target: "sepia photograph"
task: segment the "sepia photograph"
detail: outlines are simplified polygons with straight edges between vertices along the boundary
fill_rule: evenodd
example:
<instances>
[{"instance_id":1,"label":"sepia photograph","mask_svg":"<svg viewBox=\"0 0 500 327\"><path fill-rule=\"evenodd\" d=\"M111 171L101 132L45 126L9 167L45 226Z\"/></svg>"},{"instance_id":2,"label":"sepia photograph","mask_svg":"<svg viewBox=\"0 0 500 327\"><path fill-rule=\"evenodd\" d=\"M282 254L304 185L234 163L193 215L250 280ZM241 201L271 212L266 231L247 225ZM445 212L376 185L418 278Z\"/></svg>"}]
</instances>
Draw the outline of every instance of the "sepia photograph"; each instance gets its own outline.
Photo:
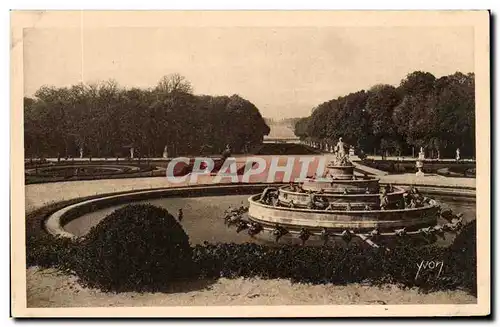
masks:
<instances>
[{"instance_id":1,"label":"sepia photograph","mask_svg":"<svg viewBox=\"0 0 500 327\"><path fill-rule=\"evenodd\" d=\"M277 317L484 316L490 314L490 13L486 11L11 11L11 295L13 317Z\"/></svg>"}]
</instances>

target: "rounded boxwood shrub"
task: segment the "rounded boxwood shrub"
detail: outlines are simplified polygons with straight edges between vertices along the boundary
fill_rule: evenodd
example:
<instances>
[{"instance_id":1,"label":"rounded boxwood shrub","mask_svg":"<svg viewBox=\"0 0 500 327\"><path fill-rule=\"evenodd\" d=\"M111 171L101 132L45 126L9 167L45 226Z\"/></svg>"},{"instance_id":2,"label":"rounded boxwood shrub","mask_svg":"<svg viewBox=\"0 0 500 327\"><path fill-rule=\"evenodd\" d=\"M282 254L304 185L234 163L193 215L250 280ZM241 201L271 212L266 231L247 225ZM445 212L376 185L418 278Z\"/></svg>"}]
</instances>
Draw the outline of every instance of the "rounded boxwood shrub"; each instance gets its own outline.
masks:
<instances>
[{"instance_id":1,"label":"rounded boxwood shrub","mask_svg":"<svg viewBox=\"0 0 500 327\"><path fill-rule=\"evenodd\" d=\"M192 252L187 234L176 220L167 210L150 205L128 205L113 212L92 229L78 244L78 254L71 265L73 271L84 285L98 288L104 291L161 291L171 280L190 277L193 271L192 262Z\"/></svg>"}]
</instances>

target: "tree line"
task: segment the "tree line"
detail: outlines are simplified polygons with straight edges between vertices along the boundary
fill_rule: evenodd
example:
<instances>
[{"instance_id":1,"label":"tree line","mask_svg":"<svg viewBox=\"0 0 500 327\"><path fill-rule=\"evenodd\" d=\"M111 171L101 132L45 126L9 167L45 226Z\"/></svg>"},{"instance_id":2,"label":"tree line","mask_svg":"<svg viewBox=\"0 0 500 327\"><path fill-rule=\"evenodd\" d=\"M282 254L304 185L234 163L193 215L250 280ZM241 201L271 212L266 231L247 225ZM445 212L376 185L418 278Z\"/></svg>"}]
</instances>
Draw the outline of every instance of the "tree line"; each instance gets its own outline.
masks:
<instances>
[{"instance_id":1,"label":"tree line","mask_svg":"<svg viewBox=\"0 0 500 327\"><path fill-rule=\"evenodd\" d=\"M24 129L25 157L59 156L58 157L78 156L81 148L86 156L105 157L126 156L129 152L129 148L133 147L136 156L159 157L167 146L168 156L203 154L220 154L228 144L234 153L244 152L261 143L263 136L269 134L269 128L255 105L238 95L222 96L194 95L191 84L181 75L174 74L163 77L155 87L146 89L121 87L114 81L101 82L88 85L80 84L69 87L40 87L32 97L24 97Z\"/></svg>"},{"instance_id":2,"label":"tree line","mask_svg":"<svg viewBox=\"0 0 500 327\"><path fill-rule=\"evenodd\" d=\"M409 155L418 153L420 147L424 148L427 156L436 157L454 157L458 147L462 156L475 157L475 86L473 73L464 74L459 72L438 78L427 72L416 71L407 75L397 87L384 84L376 85L369 89L356 92L327 101L314 108L310 116L299 120L295 125L295 134L305 140L332 144L342 135L344 141L367 153Z\"/></svg>"}]
</instances>

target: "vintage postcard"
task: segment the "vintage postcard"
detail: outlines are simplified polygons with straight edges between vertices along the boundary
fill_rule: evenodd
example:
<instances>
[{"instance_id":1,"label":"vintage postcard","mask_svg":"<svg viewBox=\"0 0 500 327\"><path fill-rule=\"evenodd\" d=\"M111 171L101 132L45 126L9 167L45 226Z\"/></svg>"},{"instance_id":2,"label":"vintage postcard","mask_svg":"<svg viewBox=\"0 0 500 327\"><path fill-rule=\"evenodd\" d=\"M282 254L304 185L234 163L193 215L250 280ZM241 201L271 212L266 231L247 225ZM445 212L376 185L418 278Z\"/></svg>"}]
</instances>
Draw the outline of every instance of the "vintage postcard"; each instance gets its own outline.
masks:
<instances>
[{"instance_id":1,"label":"vintage postcard","mask_svg":"<svg viewBox=\"0 0 500 327\"><path fill-rule=\"evenodd\" d=\"M480 11L12 11L11 16L11 172L12 316L20 317L258 317L485 316L490 314L490 12Z\"/></svg>"}]
</instances>

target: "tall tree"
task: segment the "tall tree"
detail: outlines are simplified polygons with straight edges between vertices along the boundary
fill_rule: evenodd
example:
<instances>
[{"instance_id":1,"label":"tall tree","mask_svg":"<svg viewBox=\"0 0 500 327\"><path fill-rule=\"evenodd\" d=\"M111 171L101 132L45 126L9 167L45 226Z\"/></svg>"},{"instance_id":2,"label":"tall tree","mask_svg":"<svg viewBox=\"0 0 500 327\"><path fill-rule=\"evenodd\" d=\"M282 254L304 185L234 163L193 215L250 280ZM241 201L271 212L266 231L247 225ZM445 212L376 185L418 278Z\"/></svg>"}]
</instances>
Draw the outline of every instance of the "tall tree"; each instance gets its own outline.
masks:
<instances>
[{"instance_id":1,"label":"tall tree","mask_svg":"<svg viewBox=\"0 0 500 327\"><path fill-rule=\"evenodd\" d=\"M348 143L352 142L366 152L384 152L410 154L414 147L424 147L430 155L454 156L455 148L460 148L463 155L473 156L475 152L475 119L474 74L457 73L436 79L431 73L417 71L407 75L397 87L382 84L374 86L366 92L360 91L319 104L312 109L311 115L298 121L295 126L295 133L302 138L322 142L329 142L342 135Z\"/></svg>"}]
</instances>

